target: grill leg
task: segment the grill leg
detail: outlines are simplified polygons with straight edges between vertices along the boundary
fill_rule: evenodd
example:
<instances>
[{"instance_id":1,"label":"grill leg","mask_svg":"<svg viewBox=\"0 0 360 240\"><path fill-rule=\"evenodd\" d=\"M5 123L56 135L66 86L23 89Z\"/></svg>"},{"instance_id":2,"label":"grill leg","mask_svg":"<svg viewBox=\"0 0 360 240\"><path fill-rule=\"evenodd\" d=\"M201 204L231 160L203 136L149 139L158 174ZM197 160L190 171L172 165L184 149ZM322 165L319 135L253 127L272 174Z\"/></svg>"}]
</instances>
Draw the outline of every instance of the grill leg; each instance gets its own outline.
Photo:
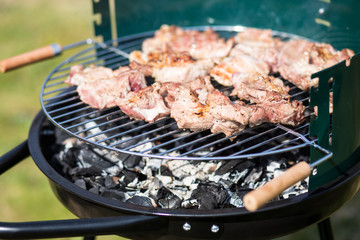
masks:
<instances>
[{"instance_id":1,"label":"grill leg","mask_svg":"<svg viewBox=\"0 0 360 240\"><path fill-rule=\"evenodd\" d=\"M331 218L327 218L317 224L318 226L319 233L320 237L321 240L334 240L334 238L331 224L330 219Z\"/></svg>"}]
</instances>

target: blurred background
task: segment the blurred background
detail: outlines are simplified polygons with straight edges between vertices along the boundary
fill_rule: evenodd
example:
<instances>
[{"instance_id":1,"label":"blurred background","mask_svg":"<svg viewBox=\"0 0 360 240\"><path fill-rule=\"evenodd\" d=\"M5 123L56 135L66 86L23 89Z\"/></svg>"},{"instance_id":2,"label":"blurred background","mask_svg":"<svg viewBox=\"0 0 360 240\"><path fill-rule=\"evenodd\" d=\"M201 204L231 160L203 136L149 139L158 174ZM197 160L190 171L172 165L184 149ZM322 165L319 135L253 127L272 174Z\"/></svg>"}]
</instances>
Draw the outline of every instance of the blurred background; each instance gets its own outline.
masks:
<instances>
[{"instance_id":1,"label":"blurred background","mask_svg":"<svg viewBox=\"0 0 360 240\"><path fill-rule=\"evenodd\" d=\"M94 37L93 26L92 4L90 0L73 1L69 0L56 1L40 0L14 1L10 0L0 0L0 60L56 42L64 46L75 42ZM40 109L40 89L44 80L51 70L67 58L80 50L74 49L65 52L60 56L52 59L37 63L0 75L0 155L4 154L26 139L32 122L35 116ZM46 178L33 162L31 158L28 158L0 176L0 221L11 222L20 221L54 220L76 218L61 205L52 192ZM360 235L360 193L356 197L331 217L335 239L358 239ZM319 239L316 224L291 235L277 239L279 240L298 239L305 240ZM123 239L116 236L101 236L96 239Z\"/></svg>"}]
</instances>

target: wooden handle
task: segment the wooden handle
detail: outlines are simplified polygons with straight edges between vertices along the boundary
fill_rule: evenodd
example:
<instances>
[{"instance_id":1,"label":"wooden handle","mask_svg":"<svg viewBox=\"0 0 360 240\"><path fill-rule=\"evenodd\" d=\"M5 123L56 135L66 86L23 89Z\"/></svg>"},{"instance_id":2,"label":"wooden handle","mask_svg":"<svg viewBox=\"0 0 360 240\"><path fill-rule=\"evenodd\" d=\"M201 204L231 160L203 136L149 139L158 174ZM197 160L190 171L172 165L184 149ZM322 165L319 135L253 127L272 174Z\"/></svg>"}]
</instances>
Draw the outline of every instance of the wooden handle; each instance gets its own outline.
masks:
<instances>
[{"instance_id":1,"label":"wooden handle","mask_svg":"<svg viewBox=\"0 0 360 240\"><path fill-rule=\"evenodd\" d=\"M62 50L61 46L58 44L51 44L51 45L44 47L25 53L0 61L0 71L4 73L12 69L32 63L45 59L53 57L60 54Z\"/></svg>"},{"instance_id":2,"label":"wooden handle","mask_svg":"<svg viewBox=\"0 0 360 240\"><path fill-rule=\"evenodd\" d=\"M311 172L311 168L309 164L305 162L300 162L287 170L281 175L268 182L262 186L246 194L243 199L244 204L246 208L250 211L255 211L262 206L268 202L276 197L284 191L293 185L309 176Z\"/></svg>"}]
</instances>

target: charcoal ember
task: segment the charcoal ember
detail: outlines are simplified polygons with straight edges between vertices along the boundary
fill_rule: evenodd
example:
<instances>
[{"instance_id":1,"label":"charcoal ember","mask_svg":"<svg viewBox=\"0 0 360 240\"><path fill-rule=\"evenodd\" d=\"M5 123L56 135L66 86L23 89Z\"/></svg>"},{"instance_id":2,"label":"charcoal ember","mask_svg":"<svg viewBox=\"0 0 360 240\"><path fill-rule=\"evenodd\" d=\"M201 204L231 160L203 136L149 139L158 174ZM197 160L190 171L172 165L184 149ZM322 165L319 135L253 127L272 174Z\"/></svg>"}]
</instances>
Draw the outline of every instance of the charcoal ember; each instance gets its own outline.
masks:
<instances>
[{"instance_id":1,"label":"charcoal ember","mask_svg":"<svg viewBox=\"0 0 360 240\"><path fill-rule=\"evenodd\" d=\"M173 175L171 171L167 166L163 165L161 165L160 168L160 172L162 176L168 176L172 177Z\"/></svg>"},{"instance_id":2,"label":"charcoal ember","mask_svg":"<svg viewBox=\"0 0 360 240\"><path fill-rule=\"evenodd\" d=\"M170 191L170 190L165 187L161 187L158 191L157 193L156 200L157 205L161 207L161 208L176 209L180 208L181 204L181 199Z\"/></svg>"},{"instance_id":3,"label":"charcoal ember","mask_svg":"<svg viewBox=\"0 0 360 240\"><path fill-rule=\"evenodd\" d=\"M156 206L153 202L153 200L152 199L145 196L136 196L138 195L134 196L130 198L125 201L127 203L143 206L153 207Z\"/></svg>"},{"instance_id":4,"label":"charcoal ember","mask_svg":"<svg viewBox=\"0 0 360 240\"><path fill-rule=\"evenodd\" d=\"M196 199L199 203L199 209L202 210L208 210L218 208L220 208L224 206L229 197L227 192L221 184L214 182L210 181L206 181L208 182L203 182L199 183L197 188L192 192L191 197L191 198Z\"/></svg>"},{"instance_id":5,"label":"charcoal ember","mask_svg":"<svg viewBox=\"0 0 360 240\"><path fill-rule=\"evenodd\" d=\"M127 196L124 192L119 190L114 189L110 189L102 188L100 190L100 195L104 197L114 199L114 200L125 201L125 200Z\"/></svg>"},{"instance_id":6,"label":"charcoal ember","mask_svg":"<svg viewBox=\"0 0 360 240\"><path fill-rule=\"evenodd\" d=\"M131 186L137 183L137 182L146 180L147 178L145 175L139 172L123 169L120 173L118 177L119 177L119 183L124 186Z\"/></svg>"},{"instance_id":7,"label":"charcoal ember","mask_svg":"<svg viewBox=\"0 0 360 240\"><path fill-rule=\"evenodd\" d=\"M133 168L138 165L139 165L139 164L142 159L142 157L134 155L127 154L127 156L126 156L122 159L122 163L123 163L125 167L129 168Z\"/></svg>"},{"instance_id":8,"label":"charcoal ember","mask_svg":"<svg viewBox=\"0 0 360 240\"><path fill-rule=\"evenodd\" d=\"M91 166L87 168L84 168L77 167L70 169L68 173L72 176L75 177L81 177L79 176L89 177L99 175L102 173L102 170L98 168L95 166Z\"/></svg>"},{"instance_id":9,"label":"charcoal ember","mask_svg":"<svg viewBox=\"0 0 360 240\"><path fill-rule=\"evenodd\" d=\"M110 189L117 188L119 185L118 181L115 181L114 178L108 175L106 177L105 175L104 183L103 183L106 188Z\"/></svg>"},{"instance_id":10,"label":"charcoal ember","mask_svg":"<svg viewBox=\"0 0 360 240\"><path fill-rule=\"evenodd\" d=\"M74 181L74 184L86 190L87 189L86 185L86 181L83 179L78 179Z\"/></svg>"},{"instance_id":11,"label":"charcoal ember","mask_svg":"<svg viewBox=\"0 0 360 240\"><path fill-rule=\"evenodd\" d=\"M256 164L253 160L249 160L245 159L247 160L239 160L223 161L220 166L215 172L216 175L222 175L227 173L231 171L242 171L245 169L250 169L256 166Z\"/></svg>"},{"instance_id":12,"label":"charcoal ember","mask_svg":"<svg viewBox=\"0 0 360 240\"><path fill-rule=\"evenodd\" d=\"M78 152L77 158L79 162L82 166L86 168L86 167L93 166L99 169L100 170L104 170L113 166L113 165L111 162L104 160L104 158L100 155L96 153L90 149L86 148L81 148Z\"/></svg>"}]
</instances>

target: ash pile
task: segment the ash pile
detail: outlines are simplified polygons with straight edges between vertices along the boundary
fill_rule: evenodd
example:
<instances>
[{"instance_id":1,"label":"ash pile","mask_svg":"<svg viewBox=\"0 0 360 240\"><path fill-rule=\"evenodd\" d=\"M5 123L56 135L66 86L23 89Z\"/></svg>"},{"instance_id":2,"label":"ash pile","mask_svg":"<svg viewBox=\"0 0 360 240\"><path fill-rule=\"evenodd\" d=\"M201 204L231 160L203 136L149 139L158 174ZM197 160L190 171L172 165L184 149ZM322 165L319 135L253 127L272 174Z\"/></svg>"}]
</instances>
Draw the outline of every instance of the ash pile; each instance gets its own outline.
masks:
<instances>
[{"instance_id":1,"label":"ash pile","mask_svg":"<svg viewBox=\"0 0 360 240\"><path fill-rule=\"evenodd\" d=\"M65 177L78 186L91 192L102 196L124 202L138 205L171 209L193 209L206 210L222 208L239 208L244 206L242 199L246 193L258 187L282 173L288 168L300 161L309 161L309 149L299 149L275 155L270 155L253 159L224 160L218 161L208 160L200 161L157 159L115 152L84 143L63 133L55 127L54 133L56 140L56 151L51 160L51 164ZM284 199L308 192L308 178L287 189L277 199Z\"/></svg>"}]
</instances>

